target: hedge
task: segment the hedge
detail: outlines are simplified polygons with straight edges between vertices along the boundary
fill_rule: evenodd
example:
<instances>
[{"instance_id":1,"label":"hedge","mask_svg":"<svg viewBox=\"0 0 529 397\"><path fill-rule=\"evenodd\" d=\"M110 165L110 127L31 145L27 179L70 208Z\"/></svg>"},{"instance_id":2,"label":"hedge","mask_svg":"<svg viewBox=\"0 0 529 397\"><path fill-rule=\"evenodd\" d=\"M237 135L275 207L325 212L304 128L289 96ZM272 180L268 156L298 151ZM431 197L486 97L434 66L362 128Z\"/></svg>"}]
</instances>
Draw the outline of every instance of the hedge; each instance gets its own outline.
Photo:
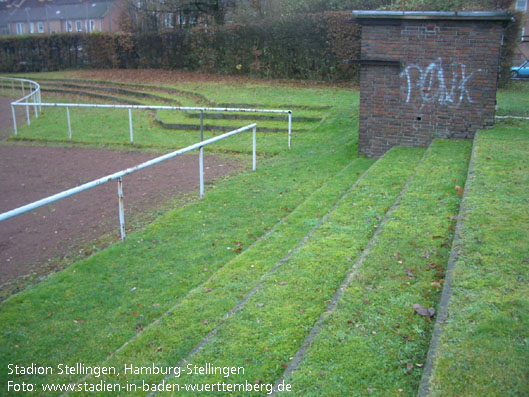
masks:
<instances>
[{"instance_id":1,"label":"hedge","mask_svg":"<svg viewBox=\"0 0 529 397\"><path fill-rule=\"evenodd\" d=\"M223 74L273 78L306 79L325 81L359 81L359 67L347 64L344 60L360 58L360 26L351 22L351 12L328 12L319 14L298 14L247 25L235 24L212 27L198 27L162 33L132 34L125 33L59 34L18 37L0 36L0 72L32 72L87 68L119 68L123 69L144 68L181 69ZM501 86L508 82L510 66L520 24L518 19L507 28L502 58Z\"/></svg>"},{"instance_id":2,"label":"hedge","mask_svg":"<svg viewBox=\"0 0 529 397\"><path fill-rule=\"evenodd\" d=\"M0 38L0 72L28 72L83 68L152 68L197 70L225 74L239 74L263 77L308 79L337 81L358 78L357 68L344 64L345 59L359 56L360 32L358 25L346 21L351 18L350 12L331 12L323 14L290 16L277 20L267 20L251 25L234 24L216 27L199 27L155 34L100 33L94 34L61 34Z\"/></svg>"}]
</instances>

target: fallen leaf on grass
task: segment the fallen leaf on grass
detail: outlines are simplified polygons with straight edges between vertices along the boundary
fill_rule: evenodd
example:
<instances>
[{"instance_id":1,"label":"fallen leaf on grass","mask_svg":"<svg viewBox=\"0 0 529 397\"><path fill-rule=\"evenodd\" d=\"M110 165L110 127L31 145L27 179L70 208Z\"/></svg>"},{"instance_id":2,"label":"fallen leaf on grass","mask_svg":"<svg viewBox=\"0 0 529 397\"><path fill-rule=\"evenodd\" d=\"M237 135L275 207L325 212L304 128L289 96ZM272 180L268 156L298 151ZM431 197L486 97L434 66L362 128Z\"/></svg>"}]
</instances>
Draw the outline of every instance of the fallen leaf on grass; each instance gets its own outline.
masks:
<instances>
[{"instance_id":1,"label":"fallen leaf on grass","mask_svg":"<svg viewBox=\"0 0 529 397\"><path fill-rule=\"evenodd\" d=\"M456 184L455 189L459 195L463 195L464 189L461 187L457 185Z\"/></svg>"},{"instance_id":2,"label":"fallen leaf on grass","mask_svg":"<svg viewBox=\"0 0 529 397\"><path fill-rule=\"evenodd\" d=\"M416 276L412 273L412 269L408 268L407 270L406 268L406 273L409 279L410 278L416 278Z\"/></svg>"},{"instance_id":3,"label":"fallen leaf on grass","mask_svg":"<svg viewBox=\"0 0 529 397\"><path fill-rule=\"evenodd\" d=\"M434 308L430 308L426 309L426 308L419 304L414 304L413 307L417 314L421 315L419 316L425 317L429 319L435 316L435 310Z\"/></svg>"}]
</instances>

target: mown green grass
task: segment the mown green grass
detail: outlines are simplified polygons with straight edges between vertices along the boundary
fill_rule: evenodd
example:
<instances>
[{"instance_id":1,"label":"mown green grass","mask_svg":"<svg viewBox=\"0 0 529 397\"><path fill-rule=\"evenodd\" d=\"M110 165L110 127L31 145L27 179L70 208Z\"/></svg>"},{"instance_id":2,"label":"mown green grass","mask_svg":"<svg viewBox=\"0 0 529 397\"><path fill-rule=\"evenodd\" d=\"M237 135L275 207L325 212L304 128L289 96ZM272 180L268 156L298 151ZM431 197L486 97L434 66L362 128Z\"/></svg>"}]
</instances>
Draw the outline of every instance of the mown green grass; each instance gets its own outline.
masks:
<instances>
[{"instance_id":1,"label":"mown green grass","mask_svg":"<svg viewBox=\"0 0 529 397\"><path fill-rule=\"evenodd\" d=\"M38 119L32 119L32 125L28 126L24 123L19 123L18 136L10 139L45 141L61 143L71 142L87 144L105 144L118 145L129 144L129 132L128 109L90 109L70 108L72 139L69 139L66 112L65 108L44 108ZM165 129L154 121L156 116L165 123L175 123L200 125L199 119L189 117L187 113L182 111L156 111L133 110L134 148L181 148L199 141L200 132L196 130L185 131ZM257 120L258 144L259 153L276 154L287 149L288 137L288 124L285 116L285 121ZM252 149L251 142L251 134L247 133L220 142L206 150L250 153ZM293 121L292 145L299 144L300 140L314 140L314 135L322 132L314 130L320 122ZM208 125L240 128L253 123L253 120L218 120L205 118L204 123ZM80 103L101 102L95 99L83 98L83 99L53 95L44 95L43 100L49 102ZM341 107L346 101L351 101L351 91L343 90L339 98L340 102L337 107ZM320 111L297 111L295 115L321 117ZM205 139L220 135L221 131L207 131L203 132ZM135 101L145 104L152 104L152 100L134 98ZM282 132L262 132L262 128L282 129ZM25 111L23 107L18 107L16 112L21 113ZM299 98L304 97L304 92L299 92Z\"/></svg>"},{"instance_id":2,"label":"mown green grass","mask_svg":"<svg viewBox=\"0 0 529 397\"><path fill-rule=\"evenodd\" d=\"M357 94L351 93L349 100L343 94L342 102L334 101L337 115L320 127L319 133L293 147L292 151L273 158L259 159L257 173L246 172L208 186L206 199L159 217L157 221L140 232L129 235L126 243L115 245L71 266L38 285L3 302L0 307L0 321L3 325L0 335L0 366L5 369L8 363L23 365L37 361L54 365L63 362L99 363L195 288L205 281L302 203L316 190L356 157L355 124L351 114L344 110L352 103L357 105ZM297 237L282 237L276 248L279 255L291 249ZM333 204L323 199L313 209L323 212ZM6 384L8 376L6 371L0 371L1 384ZM365 160L358 164L357 172L369 165L370 161ZM304 228L313 225L313 220L303 219Z\"/></svg>"},{"instance_id":3,"label":"mown green grass","mask_svg":"<svg viewBox=\"0 0 529 397\"><path fill-rule=\"evenodd\" d=\"M259 241L216 273L211 279L190 293L162 319L160 323L144 332L139 338L105 364L121 368L129 362L143 363L156 362L169 365L182 358L216 326L223 321L225 316L287 253L285 247L293 248L307 234L321 223L321 219L350 187L359 176L373 160L359 159L354 161L302 204L282 223L264 239ZM161 377L124 376L119 377L121 382L139 382L143 379L150 382L161 381Z\"/></svg>"},{"instance_id":4,"label":"mown green grass","mask_svg":"<svg viewBox=\"0 0 529 397\"><path fill-rule=\"evenodd\" d=\"M413 304L420 304L426 308L437 307L454 230L455 221L450 218L458 213L460 198L454 186L464 184L471 145L471 141L435 141L398 205L390 216L364 260L359 266L332 315L323 322L323 328L313 341L298 369L285 380L291 384L296 395L416 395L434 323L414 313Z\"/></svg>"},{"instance_id":5,"label":"mown green grass","mask_svg":"<svg viewBox=\"0 0 529 397\"><path fill-rule=\"evenodd\" d=\"M180 82L171 86L189 93L187 105L204 96L214 103L252 103L276 108L291 104L304 107L301 112L325 117L310 132L294 134L293 151L286 151L286 134L258 134L258 172L227 177L208 186L206 199L159 216L156 222L129 236L126 244L117 244L72 266L0 304L0 366L38 364L77 363L122 367L124 363L142 365L176 365L210 331L218 327L216 334L190 362L245 367L244 376L185 378L181 382L273 382L279 378L373 234L422 154L422 149L396 149L378 163L302 247L273 273L268 273L320 220L372 161L356 157L358 92L335 88L303 88L262 83ZM306 355L299 370L287 379L298 395L416 394L433 324L414 314L412 305L437 306L460 197L454 185L464 186L470 143L438 141L422 163L399 207L395 209L336 309ZM508 122L481 143L486 149L480 156L482 174L475 180L471 207L477 211L469 229L469 241L453 308L454 324L446 338L432 385L438 395L458 395L470 393L484 395L527 394L527 299L527 217L523 211L527 206L527 123ZM127 148L128 118L126 111L111 113L108 119L98 114L81 115L72 110L73 132L77 143ZM153 124L153 113L134 113L134 126L138 128L136 148L165 152L197 141L198 131L181 132L164 130ZM68 143L65 110L50 109L30 127L37 127L22 141L62 145ZM517 86L499 94L500 112L525 116L526 87ZM251 147L249 135L229 142L212 150L248 153ZM264 283L233 317L225 321L223 316L260 281ZM159 383L161 376L105 378L105 381ZM79 381L79 377L19 377L20 382ZM13 378L0 370L0 385ZM333 105L329 110L310 110L321 105ZM276 226L271 233L252 246L255 241ZM497 262L506 263L500 272ZM506 172L512 182L504 183Z\"/></svg>"},{"instance_id":6,"label":"mown green grass","mask_svg":"<svg viewBox=\"0 0 529 397\"><path fill-rule=\"evenodd\" d=\"M451 297L448 308L448 321L442 328L440 342L430 383L431 394L437 396L456 395L509 396L529 394L529 224L529 157L529 123L512 122L497 125L494 129L480 132L475 144L472 173L468 185L464 205L460 236L454 248L459 254L454 266Z\"/></svg>"},{"instance_id":7,"label":"mown green grass","mask_svg":"<svg viewBox=\"0 0 529 397\"><path fill-rule=\"evenodd\" d=\"M529 117L529 84L524 81L512 81L507 88L499 90L497 94L498 106L497 115L505 116L506 115L514 116Z\"/></svg>"},{"instance_id":8,"label":"mown green grass","mask_svg":"<svg viewBox=\"0 0 529 397\"><path fill-rule=\"evenodd\" d=\"M293 356L334 293L344 278L352 264L360 254L374 233L384 214L391 206L423 153L422 149L396 148L375 164L323 224L299 251L295 252L291 258L266 279L260 289L245 304L240 312L220 326L217 333L196 356L190 358L189 362L202 366L213 360L220 366L240 366L245 368L245 373L228 378L230 383L242 383L246 380L260 379L265 383L273 383L282 372L282 366ZM184 383L192 380L200 383L216 383L227 379L221 375L179 379ZM168 346L176 345L177 341L171 338ZM176 356L173 365L184 358Z\"/></svg>"}]
</instances>

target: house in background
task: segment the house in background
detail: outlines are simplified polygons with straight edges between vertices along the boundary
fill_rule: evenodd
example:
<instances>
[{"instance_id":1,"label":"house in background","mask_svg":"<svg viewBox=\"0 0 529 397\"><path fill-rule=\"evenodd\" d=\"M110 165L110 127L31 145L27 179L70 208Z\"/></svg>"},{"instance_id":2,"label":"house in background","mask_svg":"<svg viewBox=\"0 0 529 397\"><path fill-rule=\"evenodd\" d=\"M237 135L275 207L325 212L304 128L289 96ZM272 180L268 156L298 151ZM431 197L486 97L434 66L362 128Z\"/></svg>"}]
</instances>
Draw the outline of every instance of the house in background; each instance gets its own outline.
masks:
<instances>
[{"instance_id":1,"label":"house in background","mask_svg":"<svg viewBox=\"0 0 529 397\"><path fill-rule=\"evenodd\" d=\"M118 19L120 10L118 1L112 0L9 0L0 4L0 33L5 34L17 35L34 34L41 34L86 32L119 31Z\"/></svg>"},{"instance_id":2,"label":"house in background","mask_svg":"<svg viewBox=\"0 0 529 397\"><path fill-rule=\"evenodd\" d=\"M529 0L516 0L516 10L525 13L525 18L522 27L521 36L513 61L513 65L519 65L529 58Z\"/></svg>"}]
</instances>

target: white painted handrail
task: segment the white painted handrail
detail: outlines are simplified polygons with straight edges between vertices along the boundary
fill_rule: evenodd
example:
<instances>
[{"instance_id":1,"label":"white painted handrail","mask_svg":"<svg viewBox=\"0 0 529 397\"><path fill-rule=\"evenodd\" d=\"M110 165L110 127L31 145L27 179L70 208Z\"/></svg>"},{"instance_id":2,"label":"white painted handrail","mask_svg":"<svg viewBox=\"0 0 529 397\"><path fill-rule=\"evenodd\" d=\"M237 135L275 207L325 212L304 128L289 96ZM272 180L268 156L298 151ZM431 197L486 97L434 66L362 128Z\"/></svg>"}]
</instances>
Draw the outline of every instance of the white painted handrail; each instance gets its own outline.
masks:
<instances>
[{"instance_id":1,"label":"white painted handrail","mask_svg":"<svg viewBox=\"0 0 529 397\"><path fill-rule=\"evenodd\" d=\"M40 86L37 82L27 79L7 77L0 76L0 79L10 81L12 85L11 86L13 93L15 92L15 82L20 82L20 86L22 93L22 97L11 103L12 117L13 119L14 135L18 135L16 119L15 105L26 106L26 121L29 126L31 123L29 111L29 107L33 105L34 109L35 117L38 118L38 112L42 110L39 104L41 101L41 91ZM28 84L29 94L26 94L26 83ZM28 102L32 99L32 103Z\"/></svg>"},{"instance_id":2,"label":"white painted handrail","mask_svg":"<svg viewBox=\"0 0 529 397\"><path fill-rule=\"evenodd\" d=\"M119 213L121 238L125 240L125 223L123 204L123 195L122 178L127 175L148 167L155 165L194 150L199 149L200 153L199 163L200 185L200 197L204 198L203 159L203 147L251 129L253 133L252 146L252 170L256 171L256 132L257 124L254 123L245 127L199 142L187 147L158 157L138 165L106 176L73 188L56 194L23 206L0 214L0 222L13 217L65 198L96 187L113 180L118 180Z\"/></svg>"},{"instance_id":3,"label":"white painted handrail","mask_svg":"<svg viewBox=\"0 0 529 397\"><path fill-rule=\"evenodd\" d=\"M18 135L18 131L15 110L15 106L21 106L26 108L26 121L29 126L31 124L29 112L29 107L33 106L35 110L35 117L38 117L38 111L45 107L62 107L66 108L68 129L68 136L71 141L72 134L70 114L69 109L74 108L124 109L128 109L129 127L129 138L131 143L134 143L132 116L132 110L165 110L188 111L195 111L200 112L200 128L201 140L203 140L203 112L231 112L281 114L286 114L288 118L288 148L291 149L292 131L292 110L270 109L235 108L223 107L196 107L155 105L97 104L61 103L43 103L41 100L41 94L40 85L32 80L16 78L3 77L1 78L13 81L21 81L22 97L16 100L11 103L13 120L14 136ZM26 96L24 87L25 83L29 84L30 88L34 88ZM33 103L28 103L31 98Z\"/></svg>"}]
</instances>

